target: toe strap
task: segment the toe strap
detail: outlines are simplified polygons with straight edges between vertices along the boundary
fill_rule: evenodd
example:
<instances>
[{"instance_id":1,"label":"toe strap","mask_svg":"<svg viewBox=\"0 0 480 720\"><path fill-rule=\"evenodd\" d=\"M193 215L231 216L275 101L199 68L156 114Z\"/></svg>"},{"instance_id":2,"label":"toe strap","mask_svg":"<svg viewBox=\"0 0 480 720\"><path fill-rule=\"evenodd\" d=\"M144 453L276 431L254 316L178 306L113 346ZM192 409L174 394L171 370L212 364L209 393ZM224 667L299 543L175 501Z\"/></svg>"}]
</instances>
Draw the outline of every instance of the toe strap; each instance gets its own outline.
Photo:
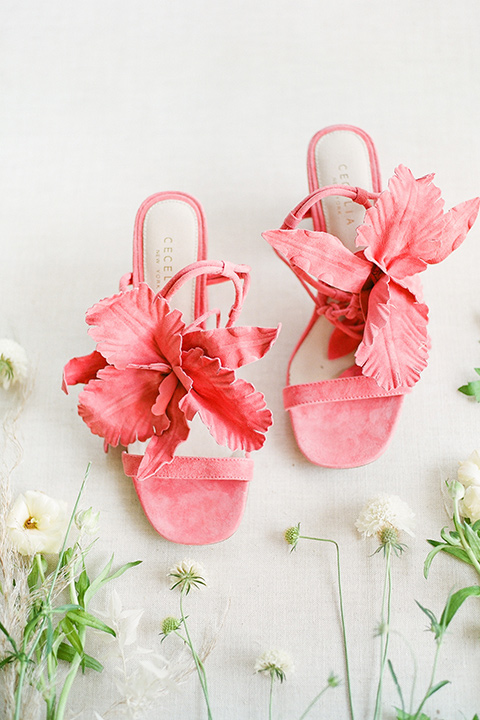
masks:
<instances>
[{"instance_id":1,"label":"toe strap","mask_svg":"<svg viewBox=\"0 0 480 720\"><path fill-rule=\"evenodd\" d=\"M348 400L361 400L373 398L397 396L410 392L411 388L407 387L401 387L390 390L383 389L371 378L359 375L347 377L341 377L329 380L297 385L290 385L284 388L283 394L285 409L289 409L301 405L317 404L343 401Z\"/></svg>"},{"instance_id":2,"label":"toe strap","mask_svg":"<svg viewBox=\"0 0 480 720\"><path fill-rule=\"evenodd\" d=\"M249 458L233 458L197 457L175 456L172 462L164 465L155 473L155 477L174 480L179 479L185 480L192 479L197 480L203 478L209 480L232 480L249 482L253 476L254 461ZM124 452L122 457L125 474L130 477L136 477L142 456Z\"/></svg>"}]
</instances>

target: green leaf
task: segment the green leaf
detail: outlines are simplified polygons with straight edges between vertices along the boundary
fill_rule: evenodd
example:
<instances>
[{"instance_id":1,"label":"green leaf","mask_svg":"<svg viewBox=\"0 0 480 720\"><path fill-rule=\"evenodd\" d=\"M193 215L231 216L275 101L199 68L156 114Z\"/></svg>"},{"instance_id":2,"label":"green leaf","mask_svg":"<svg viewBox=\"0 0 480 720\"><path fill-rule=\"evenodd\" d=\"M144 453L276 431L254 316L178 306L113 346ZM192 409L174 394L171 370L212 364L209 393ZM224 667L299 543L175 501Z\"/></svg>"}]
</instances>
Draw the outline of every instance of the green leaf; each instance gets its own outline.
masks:
<instances>
[{"instance_id":1,"label":"green leaf","mask_svg":"<svg viewBox=\"0 0 480 720\"><path fill-rule=\"evenodd\" d=\"M471 561L467 554L463 549L443 544L437 541L432 540L428 540L428 543L434 547L437 547L438 545L442 545L442 551L446 553L455 557L465 563L471 565Z\"/></svg>"},{"instance_id":2,"label":"green leaf","mask_svg":"<svg viewBox=\"0 0 480 720\"><path fill-rule=\"evenodd\" d=\"M476 585L461 589L450 596L441 617L441 624L446 628L449 624L462 604L468 597L475 596L480 597L480 586Z\"/></svg>"},{"instance_id":3,"label":"green leaf","mask_svg":"<svg viewBox=\"0 0 480 720\"><path fill-rule=\"evenodd\" d=\"M446 685L450 684L450 681L446 680L445 680L438 683L428 691L425 697L425 700L432 696L435 693L439 690Z\"/></svg>"},{"instance_id":4,"label":"green leaf","mask_svg":"<svg viewBox=\"0 0 480 720\"><path fill-rule=\"evenodd\" d=\"M17 659L17 655L11 654L13 655L9 655L2 660L0 662L0 669L13 662Z\"/></svg>"},{"instance_id":5,"label":"green leaf","mask_svg":"<svg viewBox=\"0 0 480 720\"><path fill-rule=\"evenodd\" d=\"M17 647L15 641L10 635L4 625L0 622L0 630L6 637L12 646L13 650L18 653Z\"/></svg>"},{"instance_id":6,"label":"green leaf","mask_svg":"<svg viewBox=\"0 0 480 720\"><path fill-rule=\"evenodd\" d=\"M84 650L82 642L78 633L73 623L69 620L67 615L62 621L61 625L66 637L76 652L81 656L84 654Z\"/></svg>"},{"instance_id":7,"label":"green leaf","mask_svg":"<svg viewBox=\"0 0 480 720\"><path fill-rule=\"evenodd\" d=\"M480 368L474 368L475 372L479 375L480 375Z\"/></svg>"},{"instance_id":8,"label":"green leaf","mask_svg":"<svg viewBox=\"0 0 480 720\"><path fill-rule=\"evenodd\" d=\"M464 527L466 538L470 547L474 553L477 560L480 560L480 539L469 523L465 521Z\"/></svg>"},{"instance_id":9,"label":"green leaf","mask_svg":"<svg viewBox=\"0 0 480 720\"><path fill-rule=\"evenodd\" d=\"M442 628L433 612L427 608L423 607L418 601L415 601L418 606L422 611L427 616L430 621L431 625L430 629L431 629L435 636L435 639L438 639L442 633Z\"/></svg>"},{"instance_id":10,"label":"green leaf","mask_svg":"<svg viewBox=\"0 0 480 720\"><path fill-rule=\"evenodd\" d=\"M447 544L455 546L460 546L461 542L458 533L455 531L451 531L445 527L441 530L440 534L444 542Z\"/></svg>"},{"instance_id":11,"label":"green leaf","mask_svg":"<svg viewBox=\"0 0 480 720\"><path fill-rule=\"evenodd\" d=\"M36 560L33 564L27 580L28 586L30 590L35 588L40 584L38 583L39 577L39 568ZM40 555L40 560L44 574L47 570L48 564L46 560L43 555Z\"/></svg>"},{"instance_id":12,"label":"green leaf","mask_svg":"<svg viewBox=\"0 0 480 720\"><path fill-rule=\"evenodd\" d=\"M423 713L418 716L415 714L411 714L405 711L395 707L397 713L396 720L430 720L432 719Z\"/></svg>"},{"instance_id":13,"label":"green leaf","mask_svg":"<svg viewBox=\"0 0 480 720\"><path fill-rule=\"evenodd\" d=\"M64 604L66 605L59 606L55 608L52 608L49 612L50 615L57 614L66 613L71 610L82 609L81 605L75 604Z\"/></svg>"},{"instance_id":14,"label":"green leaf","mask_svg":"<svg viewBox=\"0 0 480 720\"><path fill-rule=\"evenodd\" d=\"M87 573L85 567L82 572L79 576L75 584L76 589L79 602L85 608L84 600L85 594L90 586L90 581Z\"/></svg>"},{"instance_id":15,"label":"green leaf","mask_svg":"<svg viewBox=\"0 0 480 720\"><path fill-rule=\"evenodd\" d=\"M84 597L84 604L86 608L94 595L105 585L109 582L119 577L129 569L140 564L142 561L136 561L128 563L123 566L118 570L110 575L109 575L114 559L113 554L109 561L103 570L97 578L91 582L90 586L86 591Z\"/></svg>"},{"instance_id":16,"label":"green leaf","mask_svg":"<svg viewBox=\"0 0 480 720\"><path fill-rule=\"evenodd\" d=\"M458 388L458 390L464 394L469 396L473 396L477 402L480 402L480 381L472 381Z\"/></svg>"},{"instance_id":17,"label":"green leaf","mask_svg":"<svg viewBox=\"0 0 480 720\"><path fill-rule=\"evenodd\" d=\"M393 666L390 660L388 660L388 665L392 678L397 690L400 700L402 707L402 712L405 706L404 700L401 688L397 677L395 672L394 671Z\"/></svg>"},{"instance_id":18,"label":"green leaf","mask_svg":"<svg viewBox=\"0 0 480 720\"><path fill-rule=\"evenodd\" d=\"M77 653L74 648L65 643L61 643L58 649L57 655L59 659L71 663L77 655ZM97 672L102 672L104 668L100 662L88 654L84 653L82 657L82 666L93 670Z\"/></svg>"},{"instance_id":19,"label":"green leaf","mask_svg":"<svg viewBox=\"0 0 480 720\"><path fill-rule=\"evenodd\" d=\"M67 614L67 618L76 625L87 626L103 631L116 637L116 633L113 629L97 618L84 610L72 610Z\"/></svg>"}]
</instances>

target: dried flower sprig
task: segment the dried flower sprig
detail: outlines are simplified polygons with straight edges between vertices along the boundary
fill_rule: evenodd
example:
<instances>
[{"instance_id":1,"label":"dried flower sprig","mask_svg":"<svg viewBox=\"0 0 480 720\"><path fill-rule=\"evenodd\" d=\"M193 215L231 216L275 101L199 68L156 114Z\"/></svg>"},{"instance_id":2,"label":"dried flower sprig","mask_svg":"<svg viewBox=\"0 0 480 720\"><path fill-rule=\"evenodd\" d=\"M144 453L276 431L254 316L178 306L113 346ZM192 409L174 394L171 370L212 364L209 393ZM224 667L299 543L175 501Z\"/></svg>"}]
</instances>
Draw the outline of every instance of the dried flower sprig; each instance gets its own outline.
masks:
<instances>
[{"instance_id":1,"label":"dried flower sprig","mask_svg":"<svg viewBox=\"0 0 480 720\"><path fill-rule=\"evenodd\" d=\"M204 665L194 646L188 626L183 604L184 597L194 588L198 589L206 584L204 568L197 562L193 560L184 560L171 567L167 576L173 578L174 582L170 589L180 589L180 619L169 616L162 621L162 634L164 639L172 633L178 636L189 650L194 661L206 705L208 720L212 720L212 714L210 704L206 672ZM184 634L179 631L182 626Z\"/></svg>"}]
</instances>

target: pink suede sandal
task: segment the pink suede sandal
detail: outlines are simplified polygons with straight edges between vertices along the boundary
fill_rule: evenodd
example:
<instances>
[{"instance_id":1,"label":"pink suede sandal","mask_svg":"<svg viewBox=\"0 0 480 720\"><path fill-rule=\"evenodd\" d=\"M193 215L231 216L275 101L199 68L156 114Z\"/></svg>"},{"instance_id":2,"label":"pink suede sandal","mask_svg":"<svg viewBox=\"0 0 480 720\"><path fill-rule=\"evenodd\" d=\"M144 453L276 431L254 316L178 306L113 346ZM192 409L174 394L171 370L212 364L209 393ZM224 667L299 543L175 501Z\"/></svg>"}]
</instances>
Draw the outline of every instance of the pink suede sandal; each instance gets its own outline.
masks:
<instances>
[{"instance_id":1,"label":"pink suede sandal","mask_svg":"<svg viewBox=\"0 0 480 720\"><path fill-rule=\"evenodd\" d=\"M105 439L105 447L149 441L144 454L122 453L125 474L131 477L145 514L156 531L170 541L185 544L208 544L226 539L236 531L243 513L254 466L248 452L261 448L272 419L262 394L247 382L234 376L236 369L265 355L275 340L278 332L276 328L234 327L248 288L249 270L248 266L206 260L206 235L204 215L198 202L184 193L159 193L147 199L138 212L135 227L133 273L122 278L120 294L101 301L87 312L86 319L98 348L89 356L72 359L65 368L64 387L77 383L87 383L79 398L79 413L91 430ZM246 453L246 457L188 457L175 454L190 433L190 422L197 414L218 443ZM235 298L224 327L220 327L220 311L207 311L207 285L229 280L234 284ZM207 319L216 317L216 327L207 330Z\"/></svg>"},{"instance_id":2,"label":"pink suede sandal","mask_svg":"<svg viewBox=\"0 0 480 720\"><path fill-rule=\"evenodd\" d=\"M283 397L299 448L312 463L331 468L357 467L377 459L385 450L395 428L404 394L411 390L427 363L429 344L427 331L428 309L422 300L418 273L449 255L464 239L478 213L479 199L467 201L444 213L439 189L433 184L431 175L416 180L407 168L399 166L384 192L380 193L380 176L375 148L369 136L356 127L341 125L327 128L314 136L309 146L308 165L310 194L287 217L281 229L266 232L262 235L291 268L314 301L314 312L290 359ZM313 221L314 231L298 228L300 221L310 215Z\"/></svg>"}]
</instances>

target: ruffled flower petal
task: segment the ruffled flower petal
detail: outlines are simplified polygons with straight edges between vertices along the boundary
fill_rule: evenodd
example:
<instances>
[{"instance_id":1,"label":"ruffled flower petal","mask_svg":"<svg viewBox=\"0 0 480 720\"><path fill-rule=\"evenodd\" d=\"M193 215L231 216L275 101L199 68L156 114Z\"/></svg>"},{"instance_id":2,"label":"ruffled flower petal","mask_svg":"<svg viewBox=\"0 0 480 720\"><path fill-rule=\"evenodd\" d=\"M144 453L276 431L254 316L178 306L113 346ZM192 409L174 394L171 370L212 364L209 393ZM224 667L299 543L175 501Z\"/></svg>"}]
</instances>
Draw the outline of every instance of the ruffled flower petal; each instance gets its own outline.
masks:
<instances>
[{"instance_id":1,"label":"ruffled flower petal","mask_svg":"<svg viewBox=\"0 0 480 720\"><path fill-rule=\"evenodd\" d=\"M103 302L94 306L87 312L86 319L90 326L89 333L97 343L97 350L113 365L119 369L125 369L129 364L144 365L158 363L165 360L172 366L180 364L181 335L185 326L178 310L171 311L165 299L156 295L147 284L141 282L138 287L120 294L110 303Z\"/></svg>"},{"instance_id":2,"label":"ruffled flower petal","mask_svg":"<svg viewBox=\"0 0 480 720\"><path fill-rule=\"evenodd\" d=\"M265 440L265 434L272 423L272 416L266 405L263 394L254 390L254 386L241 379L235 379L234 372L221 367L219 361L206 357L199 348L182 353L182 366L193 382L192 388L182 401L181 408L187 412L197 412L215 439L219 444L226 445L232 450L252 451L261 448Z\"/></svg>"},{"instance_id":3,"label":"ruffled flower petal","mask_svg":"<svg viewBox=\"0 0 480 720\"><path fill-rule=\"evenodd\" d=\"M197 347L203 349L204 354L211 358L218 358L221 365L234 370L263 357L268 351L276 340L280 328L244 327L230 327L211 330L196 329L185 333L183 337L183 350L187 351Z\"/></svg>"},{"instance_id":4,"label":"ruffled flower petal","mask_svg":"<svg viewBox=\"0 0 480 720\"><path fill-rule=\"evenodd\" d=\"M161 434L154 435L149 442L144 456L139 466L137 478L140 481L145 480L152 476L165 464L171 462L178 446L188 438L189 432L188 421L192 419L194 413L190 412L186 413L180 409L181 400L185 395L184 387L178 386L173 396L169 407L167 411L169 422L168 428Z\"/></svg>"},{"instance_id":5,"label":"ruffled flower petal","mask_svg":"<svg viewBox=\"0 0 480 720\"><path fill-rule=\"evenodd\" d=\"M346 292L359 293L371 272L371 263L360 255L354 254L336 237L328 233L312 231L300 228L293 230L281 230L267 231L262 235L283 259L310 284L318 288L318 280L328 285Z\"/></svg>"},{"instance_id":6,"label":"ruffled flower petal","mask_svg":"<svg viewBox=\"0 0 480 720\"><path fill-rule=\"evenodd\" d=\"M427 263L437 263L444 259L461 244L477 216L480 202L478 198L462 203L444 214L440 189L433 184L433 174L416 180L408 168L400 165L389 182L387 190L382 193L373 207L367 210L363 224L358 228L356 242L358 246L367 246L364 250L365 256L380 267L383 271L401 283L405 279L426 269Z\"/></svg>"},{"instance_id":7,"label":"ruffled flower petal","mask_svg":"<svg viewBox=\"0 0 480 720\"><path fill-rule=\"evenodd\" d=\"M107 361L99 352L94 351L88 355L73 358L65 365L62 384L62 389L67 395L68 391L68 385L85 384L96 377L98 371L102 369L107 365Z\"/></svg>"},{"instance_id":8,"label":"ruffled flower petal","mask_svg":"<svg viewBox=\"0 0 480 720\"><path fill-rule=\"evenodd\" d=\"M427 366L429 342L427 331L428 309L425 304L416 302L415 297L407 290L385 276L376 283L370 294L367 317L363 339L356 352L356 362L362 369L363 374L374 379L383 388L389 390L404 386L411 387L418 381L421 371Z\"/></svg>"},{"instance_id":9,"label":"ruffled flower petal","mask_svg":"<svg viewBox=\"0 0 480 720\"><path fill-rule=\"evenodd\" d=\"M153 435L156 424L163 430L165 426L165 418L159 418L152 413L152 408L157 398L159 386L164 376L157 371L126 368L122 370L109 366L98 372L97 379L89 382L79 396L78 412L93 433L104 438L106 443L115 447L119 444L126 446L138 440L144 441Z\"/></svg>"}]
</instances>

